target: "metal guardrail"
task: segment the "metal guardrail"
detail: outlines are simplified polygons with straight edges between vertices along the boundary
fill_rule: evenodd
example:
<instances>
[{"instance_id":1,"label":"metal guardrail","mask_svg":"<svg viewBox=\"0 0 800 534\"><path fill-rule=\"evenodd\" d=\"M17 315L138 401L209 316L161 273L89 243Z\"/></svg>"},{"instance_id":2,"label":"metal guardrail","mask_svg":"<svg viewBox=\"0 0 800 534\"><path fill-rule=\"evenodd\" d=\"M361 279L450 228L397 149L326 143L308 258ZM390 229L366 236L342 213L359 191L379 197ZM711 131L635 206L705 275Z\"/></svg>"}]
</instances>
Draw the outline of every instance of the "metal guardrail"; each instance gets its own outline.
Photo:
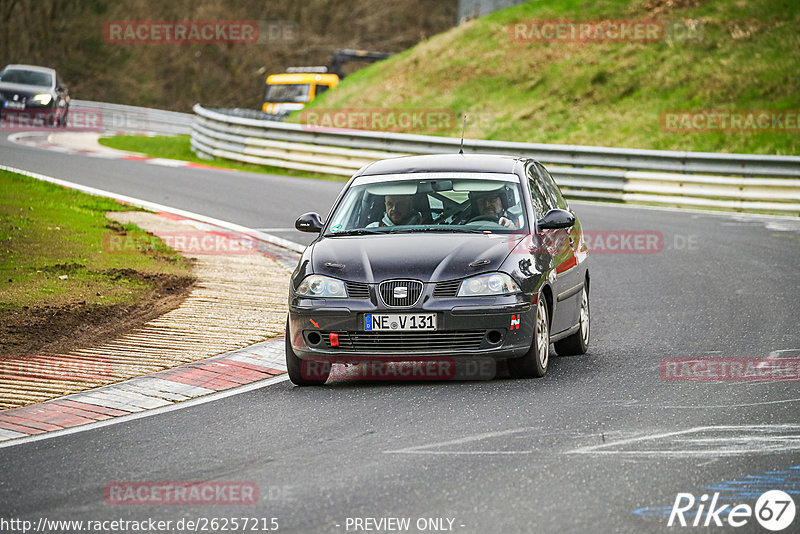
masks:
<instances>
[{"instance_id":1,"label":"metal guardrail","mask_svg":"<svg viewBox=\"0 0 800 534\"><path fill-rule=\"evenodd\" d=\"M100 113L102 118L101 126L104 130L115 131L126 131L139 132L144 131L167 134L190 134L194 114L184 113L139 107L73 99L70 103L71 111L95 111Z\"/></svg>"},{"instance_id":2,"label":"metal guardrail","mask_svg":"<svg viewBox=\"0 0 800 534\"><path fill-rule=\"evenodd\" d=\"M493 141L464 139L464 153L502 154L532 157L547 165L567 197L690 207L800 215L800 157L668 151ZM342 130L235 116L204 108L198 104L194 106L195 117L191 130L191 146L200 157L215 157L263 165L321 173L348 176L365 164L376 159L412 154L456 153L461 140L454 138L358 130Z\"/></svg>"}]
</instances>

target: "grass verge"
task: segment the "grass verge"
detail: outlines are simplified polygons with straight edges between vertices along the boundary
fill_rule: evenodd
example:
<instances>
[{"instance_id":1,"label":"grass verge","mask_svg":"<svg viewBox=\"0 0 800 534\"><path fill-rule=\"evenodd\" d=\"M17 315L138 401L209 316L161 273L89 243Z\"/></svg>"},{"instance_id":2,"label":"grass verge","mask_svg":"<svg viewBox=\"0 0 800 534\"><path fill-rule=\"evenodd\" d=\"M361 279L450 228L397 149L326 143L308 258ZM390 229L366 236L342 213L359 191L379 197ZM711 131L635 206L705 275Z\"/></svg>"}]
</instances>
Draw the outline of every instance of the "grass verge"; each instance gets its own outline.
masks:
<instances>
[{"instance_id":1,"label":"grass verge","mask_svg":"<svg viewBox=\"0 0 800 534\"><path fill-rule=\"evenodd\" d=\"M210 160L200 158L191 150L190 135L164 136L122 136L103 137L98 140L100 144L114 149L141 153L149 157L171 159L248 172L255 172L305 178L319 179L335 181L347 181L345 177L287 169L236 162L217 158Z\"/></svg>"},{"instance_id":2,"label":"grass verge","mask_svg":"<svg viewBox=\"0 0 800 534\"><path fill-rule=\"evenodd\" d=\"M136 312L148 309L157 312L174 305L174 297L186 292L192 283L191 262L170 249L159 240L134 225L122 225L107 218L105 214L110 211L129 211L137 209L112 200L88 195L11 172L0 171L0 189L4 192L0 207L0 334L0 355L21 355L47 347L65 348L65 339L81 343L82 332L92 338L103 334L105 324L117 330L133 317L144 320L149 314ZM148 245L139 249L118 254L109 245L113 236L126 236L131 241Z\"/></svg>"}]
</instances>

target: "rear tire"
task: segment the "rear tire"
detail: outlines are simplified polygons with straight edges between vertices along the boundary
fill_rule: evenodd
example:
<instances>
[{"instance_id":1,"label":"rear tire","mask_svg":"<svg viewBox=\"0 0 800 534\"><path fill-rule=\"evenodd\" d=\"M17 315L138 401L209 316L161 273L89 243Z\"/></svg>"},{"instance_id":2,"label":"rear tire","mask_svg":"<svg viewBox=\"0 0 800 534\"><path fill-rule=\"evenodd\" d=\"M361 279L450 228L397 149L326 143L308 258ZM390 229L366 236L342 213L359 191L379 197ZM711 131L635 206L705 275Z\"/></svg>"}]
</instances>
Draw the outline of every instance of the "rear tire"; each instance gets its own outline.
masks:
<instances>
[{"instance_id":1,"label":"rear tire","mask_svg":"<svg viewBox=\"0 0 800 534\"><path fill-rule=\"evenodd\" d=\"M544 295L539 294L534 321L534 330L530 349L522 358L508 359L508 369L512 378L540 378L546 374L549 361L549 314Z\"/></svg>"},{"instance_id":2,"label":"rear tire","mask_svg":"<svg viewBox=\"0 0 800 534\"><path fill-rule=\"evenodd\" d=\"M585 285L582 291L581 302L579 312L579 327L577 331L568 337L554 343L554 347L557 353L562 356L586 354L588 347L590 332L590 309L588 293Z\"/></svg>"},{"instance_id":3,"label":"rear tire","mask_svg":"<svg viewBox=\"0 0 800 534\"><path fill-rule=\"evenodd\" d=\"M289 323L287 319L285 338L285 352L288 375L291 381L298 386L320 386L324 384L329 376L330 372L330 367L322 371L315 371L315 375L319 378L308 378L308 372L303 371L308 369L307 364L304 368L303 362L294 352L291 343L291 335L289 329ZM330 365L326 363L322 365Z\"/></svg>"}]
</instances>

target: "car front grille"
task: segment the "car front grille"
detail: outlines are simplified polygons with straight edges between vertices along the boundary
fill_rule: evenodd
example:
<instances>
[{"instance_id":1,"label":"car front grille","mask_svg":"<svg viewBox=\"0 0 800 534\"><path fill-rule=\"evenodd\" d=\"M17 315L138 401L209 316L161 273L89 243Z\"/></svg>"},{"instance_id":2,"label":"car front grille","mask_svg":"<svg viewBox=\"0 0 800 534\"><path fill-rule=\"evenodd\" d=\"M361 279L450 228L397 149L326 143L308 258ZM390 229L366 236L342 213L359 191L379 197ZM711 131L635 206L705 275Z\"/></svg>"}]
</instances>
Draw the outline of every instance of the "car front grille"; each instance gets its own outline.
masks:
<instances>
[{"instance_id":1,"label":"car front grille","mask_svg":"<svg viewBox=\"0 0 800 534\"><path fill-rule=\"evenodd\" d=\"M430 354L463 350L478 350L482 344L487 330L472 330L466 331L408 332L334 332L338 335L339 349L361 352L432 353ZM330 348L329 332L323 332L322 335L326 348Z\"/></svg>"},{"instance_id":2,"label":"car front grille","mask_svg":"<svg viewBox=\"0 0 800 534\"><path fill-rule=\"evenodd\" d=\"M379 293L384 303L390 307L411 307L418 301L422 293L423 285L421 281L407 280L390 280L380 283L379 288Z\"/></svg>"},{"instance_id":3,"label":"car front grille","mask_svg":"<svg viewBox=\"0 0 800 534\"><path fill-rule=\"evenodd\" d=\"M454 297L456 296L462 280L451 280L449 281L438 282L435 286L433 296L436 298L443 298Z\"/></svg>"},{"instance_id":4,"label":"car front grille","mask_svg":"<svg viewBox=\"0 0 800 534\"><path fill-rule=\"evenodd\" d=\"M359 282L346 281L345 283L348 295L350 298L359 299L367 299L370 297L369 286L368 284Z\"/></svg>"}]
</instances>

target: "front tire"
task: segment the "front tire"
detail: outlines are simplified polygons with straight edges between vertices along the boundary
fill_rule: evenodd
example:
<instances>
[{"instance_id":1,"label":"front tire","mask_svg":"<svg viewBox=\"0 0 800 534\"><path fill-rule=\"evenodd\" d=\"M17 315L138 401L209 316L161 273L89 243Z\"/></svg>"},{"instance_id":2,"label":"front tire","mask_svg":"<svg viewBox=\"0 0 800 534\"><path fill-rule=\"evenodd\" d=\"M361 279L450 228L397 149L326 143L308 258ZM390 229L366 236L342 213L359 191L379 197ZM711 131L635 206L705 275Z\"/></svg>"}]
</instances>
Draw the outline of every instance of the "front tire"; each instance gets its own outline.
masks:
<instances>
[{"instance_id":1,"label":"front tire","mask_svg":"<svg viewBox=\"0 0 800 534\"><path fill-rule=\"evenodd\" d=\"M564 356L585 354L588 348L590 332L590 307L588 293L585 285L582 292L579 314L579 329L572 335L553 344L558 354Z\"/></svg>"},{"instance_id":2,"label":"front tire","mask_svg":"<svg viewBox=\"0 0 800 534\"><path fill-rule=\"evenodd\" d=\"M530 350L522 357L508 360L509 372L512 378L540 378L546 374L549 361L549 315L544 295L539 294L534 323L534 330Z\"/></svg>"},{"instance_id":3,"label":"front tire","mask_svg":"<svg viewBox=\"0 0 800 534\"><path fill-rule=\"evenodd\" d=\"M285 352L287 369L290 380L297 386L322 386L326 381L330 372L330 367L328 366L322 370L316 370L320 365L315 365L314 377L310 377L308 372L309 366L303 364L303 361L294 352L291 343L291 335L289 329L289 323L287 319L285 338Z\"/></svg>"}]
</instances>

